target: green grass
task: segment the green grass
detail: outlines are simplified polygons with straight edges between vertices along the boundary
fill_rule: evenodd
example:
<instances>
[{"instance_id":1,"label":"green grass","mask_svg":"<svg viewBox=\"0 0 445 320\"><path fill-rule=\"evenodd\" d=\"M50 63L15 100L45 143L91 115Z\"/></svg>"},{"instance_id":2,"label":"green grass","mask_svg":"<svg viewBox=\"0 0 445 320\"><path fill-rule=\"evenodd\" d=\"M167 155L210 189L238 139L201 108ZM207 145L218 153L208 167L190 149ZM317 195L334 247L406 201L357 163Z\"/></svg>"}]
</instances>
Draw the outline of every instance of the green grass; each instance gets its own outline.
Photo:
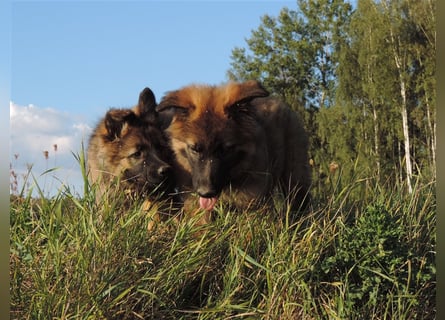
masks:
<instances>
[{"instance_id":1,"label":"green grass","mask_svg":"<svg viewBox=\"0 0 445 320\"><path fill-rule=\"evenodd\" d=\"M65 189L52 199L34 199L28 196L11 196L10 229L10 267L11 319L435 319L435 251L436 217L435 182L418 182L411 196L401 185L386 186L369 179L356 179L349 182L332 181L314 195L314 208L294 219L290 218L285 206L278 203L276 210L261 209L249 212L233 212L221 205L216 210L215 221L205 226L195 226L192 221L182 220L179 225L170 220L161 223L151 232L146 231L151 216L142 211L138 202L126 210L118 196L105 200L99 205L95 204L94 189L85 188L87 195L80 199Z\"/></svg>"}]
</instances>

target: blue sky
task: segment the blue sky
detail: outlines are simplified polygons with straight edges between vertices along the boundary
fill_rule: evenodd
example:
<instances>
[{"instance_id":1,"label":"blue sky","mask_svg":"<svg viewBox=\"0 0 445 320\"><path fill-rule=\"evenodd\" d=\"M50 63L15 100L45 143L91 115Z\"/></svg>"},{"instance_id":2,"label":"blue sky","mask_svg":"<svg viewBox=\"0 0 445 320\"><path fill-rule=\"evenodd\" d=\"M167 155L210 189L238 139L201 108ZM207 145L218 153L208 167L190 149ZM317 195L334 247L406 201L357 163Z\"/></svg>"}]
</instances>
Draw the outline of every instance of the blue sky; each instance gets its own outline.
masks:
<instances>
[{"instance_id":1,"label":"blue sky","mask_svg":"<svg viewBox=\"0 0 445 320\"><path fill-rule=\"evenodd\" d=\"M56 182L48 183L48 177L43 180L46 189L55 188L62 182L81 190L79 168L72 155L80 150L80 141L87 141L92 128L110 107L130 107L136 103L140 92L146 85L152 89L159 100L166 92L194 82L216 84L227 81L226 73L230 66L230 57L233 47L246 47L245 39L260 25L260 19L265 13L276 17L284 6L296 10L296 1L136 1L132 2L100 1L91 2L85 1L16 1L11 3L11 70L10 119L11 123L10 160L15 170L23 175L28 165L33 164L33 172L37 176L51 167L60 167L53 175L57 176ZM46 160L42 154L43 150L50 150L50 158ZM58 152L53 151L53 144L58 144Z\"/></svg>"},{"instance_id":2,"label":"blue sky","mask_svg":"<svg viewBox=\"0 0 445 320\"><path fill-rule=\"evenodd\" d=\"M250 36L250 31L260 25L260 17L265 14L277 15L283 6L295 5L295 2L269 1L265 2L251 1L194 2L188 1L102 2L15 2L12 8L12 78L11 99L18 104L32 103L39 106L52 107L74 112L101 114L107 106L134 104L140 90L149 85L159 98L166 92L194 81L216 83L226 81L226 72L230 65L231 50L236 46L245 46L245 38Z\"/></svg>"}]
</instances>

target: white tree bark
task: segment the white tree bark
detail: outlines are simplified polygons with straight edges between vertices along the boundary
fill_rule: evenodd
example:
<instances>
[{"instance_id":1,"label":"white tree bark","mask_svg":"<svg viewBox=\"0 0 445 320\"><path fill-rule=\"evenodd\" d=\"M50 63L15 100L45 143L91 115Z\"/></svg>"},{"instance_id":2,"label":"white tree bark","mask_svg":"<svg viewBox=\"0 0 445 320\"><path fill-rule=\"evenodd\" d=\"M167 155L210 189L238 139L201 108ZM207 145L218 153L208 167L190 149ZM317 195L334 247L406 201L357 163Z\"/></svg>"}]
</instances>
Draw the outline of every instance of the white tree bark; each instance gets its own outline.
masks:
<instances>
[{"instance_id":1,"label":"white tree bark","mask_svg":"<svg viewBox=\"0 0 445 320\"><path fill-rule=\"evenodd\" d=\"M404 49L401 46L399 39L396 40L394 34L391 24L389 25L390 31L390 38L394 59L398 74L399 78L399 82L401 99L401 106L402 126L404 138L405 163L406 175L406 181L409 193L412 193L412 167L409 130L408 118L406 89L406 85L404 77L405 68L407 68L405 59L407 55L400 52ZM390 13L390 9L387 6L388 13Z\"/></svg>"},{"instance_id":2,"label":"white tree bark","mask_svg":"<svg viewBox=\"0 0 445 320\"><path fill-rule=\"evenodd\" d=\"M395 44L393 35L391 29L391 37L393 42L394 48L394 57L399 76L399 81L401 98L402 102L401 108L402 122L402 126L404 138L405 163L406 171L406 180L409 193L412 193L412 164L411 159L410 140L409 131L408 116L407 107L406 86L405 82L403 78L403 68L402 60L396 49L396 44Z\"/></svg>"}]
</instances>

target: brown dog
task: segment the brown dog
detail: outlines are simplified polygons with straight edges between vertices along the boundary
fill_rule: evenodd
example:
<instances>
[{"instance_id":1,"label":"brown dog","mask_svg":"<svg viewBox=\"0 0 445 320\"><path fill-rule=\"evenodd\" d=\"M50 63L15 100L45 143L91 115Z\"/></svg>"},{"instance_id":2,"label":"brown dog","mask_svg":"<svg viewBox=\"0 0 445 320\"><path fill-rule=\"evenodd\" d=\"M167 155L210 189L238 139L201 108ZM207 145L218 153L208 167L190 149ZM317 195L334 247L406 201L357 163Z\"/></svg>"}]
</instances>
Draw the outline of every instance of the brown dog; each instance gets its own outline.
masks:
<instances>
[{"instance_id":1,"label":"brown dog","mask_svg":"<svg viewBox=\"0 0 445 320\"><path fill-rule=\"evenodd\" d=\"M162 100L156 108L160 113L172 114L172 121L166 130L177 161L177 179L181 190L195 192L199 195L199 204L202 209L212 210L218 199L229 202L240 208L245 208L253 204L258 204L270 198L273 190L278 187L294 208L305 207L311 180L308 159L308 139L301 122L295 113L284 103L275 97L266 97L270 94L256 81L249 81L244 83L230 83L221 86L191 85L176 91L169 92Z\"/></svg>"},{"instance_id":2,"label":"brown dog","mask_svg":"<svg viewBox=\"0 0 445 320\"><path fill-rule=\"evenodd\" d=\"M90 138L87 156L87 162L89 170L89 179L91 183L97 183L99 188L98 198L104 195L111 187L116 186L122 191L128 192L134 195L147 197L151 199L165 198L173 188L173 178L170 164L172 157L166 138L160 128L158 116L155 110L156 104L154 95L149 88L145 88L140 94L138 104L132 109L110 109L99 123Z\"/></svg>"}]
</instances>

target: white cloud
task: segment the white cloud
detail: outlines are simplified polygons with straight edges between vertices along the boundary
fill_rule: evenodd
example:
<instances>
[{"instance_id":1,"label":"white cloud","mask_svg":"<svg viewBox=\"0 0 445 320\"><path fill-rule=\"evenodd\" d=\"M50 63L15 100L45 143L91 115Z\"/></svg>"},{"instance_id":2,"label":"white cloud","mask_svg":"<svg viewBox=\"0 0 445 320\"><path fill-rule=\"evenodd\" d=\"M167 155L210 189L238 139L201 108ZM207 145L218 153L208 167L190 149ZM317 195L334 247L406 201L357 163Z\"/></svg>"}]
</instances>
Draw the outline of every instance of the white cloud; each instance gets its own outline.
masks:
<instances>
[{"instance_id":1,"label":"white cloud","mask_svg":"<svg viewBox=\"0 0 445 320\"><path fill-rule=\"evenodd\" d=\"M59 168L50 173L51 177L44 176L38 179L39 186L45 188L44 192L54 195L61 183L73 187L79 193L82 189L82 179L79 166L73 154L80 154L82 140L86 148L92 128L76 116L50 108L41 108L33 105L23 106L10 102L10 161L13 169L18 176L19 190L23 184L23 176L27 173L27 169L31 164L33 175L37 178L48 169ZM48 159L44 155L44 151L48 151Z\"/></svg>"}]
</instances>

